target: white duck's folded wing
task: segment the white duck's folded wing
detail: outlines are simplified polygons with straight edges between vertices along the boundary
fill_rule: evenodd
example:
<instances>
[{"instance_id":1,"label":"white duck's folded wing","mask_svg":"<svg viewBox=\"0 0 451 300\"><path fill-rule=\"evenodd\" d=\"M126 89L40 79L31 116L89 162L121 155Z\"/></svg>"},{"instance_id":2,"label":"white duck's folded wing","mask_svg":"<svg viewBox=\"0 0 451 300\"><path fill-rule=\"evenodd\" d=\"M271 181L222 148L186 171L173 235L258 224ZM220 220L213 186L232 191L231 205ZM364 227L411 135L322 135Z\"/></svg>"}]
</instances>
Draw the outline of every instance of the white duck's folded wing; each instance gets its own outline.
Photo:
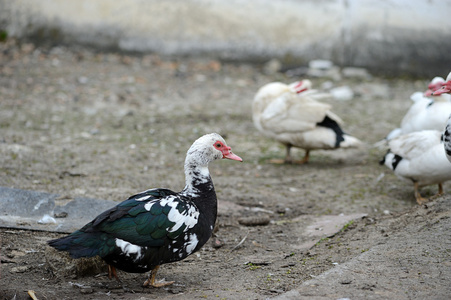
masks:
<instances>
[{"instance_id":1,"label":"white duck's folded wing","mask_svg":"<svg viewBox=\"0 0 451 300\"><path fill-rule=\"evenodd\" d=\"M433 130L424 130L403 135L389 141L390 151L406 159L412 159L416 158L420 156L439 143L441 136L441 132Z\"/></svg>"},{"instance_id":2,"label":"white duck's folded wing","mask_svg":"<svg viewBox=\"0 0 451 300\"><path fill-rule=\"evenodd\" d=\"M317 102L307 97L299 97L298 95L287 92L277 98L269 104L263 112L260 120L263 128L276 134L285 133L302 132L314 129L319 122L323 121L326 115L328 115L330 109L330 105ZM333 120L336 116L333 113Z\"/></svg>"},{"instance_id":3,"label":"white duck's folded wing","mask_svg":"<svg viewBox=\"0 0 451 300\"><path fill-rule=\"evenodd\" d=\"M321 92L317 90L313 89L312 89L302 92L303 97L304 96L308 96L310 99L318 101L324 100L328 100L332 98L332 95L329 93L325 92Z\"/></svg>"}]
</instances>

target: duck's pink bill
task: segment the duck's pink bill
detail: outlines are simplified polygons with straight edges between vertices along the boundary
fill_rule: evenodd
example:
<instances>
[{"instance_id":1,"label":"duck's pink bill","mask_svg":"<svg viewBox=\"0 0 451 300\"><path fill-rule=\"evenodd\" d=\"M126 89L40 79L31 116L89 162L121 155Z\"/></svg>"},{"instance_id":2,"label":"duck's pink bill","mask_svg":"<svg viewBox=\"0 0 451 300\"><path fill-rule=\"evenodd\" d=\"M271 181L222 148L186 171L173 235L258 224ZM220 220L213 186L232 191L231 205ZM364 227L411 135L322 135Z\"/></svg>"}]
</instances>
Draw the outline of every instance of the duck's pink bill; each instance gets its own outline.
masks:
<instances>
[{"instance_id":1,"label":"duck's pink bill","mask_svg":"<svg viewBox=\"0 0 451 300\"><path fill-rule=\"evenodd\" d=\"M226 153L228 154L223 154L223 158L231 159L232 160L236 160L241 162L243 161L242 158L241 158L233 153L231 152Z\"/></svg>"},{"instance_id":2,"label":"duck's pink bill","mask_svg":"<svg viewBox=\"0 0 451 300\"><path fill-rule=\"evenodd\" d=\"M432 93L432 95L437 96L445 93L449 93L451 90L451 88L450 88L443 86L442 88L437 90Z\"/></svg>"}]
</instances>

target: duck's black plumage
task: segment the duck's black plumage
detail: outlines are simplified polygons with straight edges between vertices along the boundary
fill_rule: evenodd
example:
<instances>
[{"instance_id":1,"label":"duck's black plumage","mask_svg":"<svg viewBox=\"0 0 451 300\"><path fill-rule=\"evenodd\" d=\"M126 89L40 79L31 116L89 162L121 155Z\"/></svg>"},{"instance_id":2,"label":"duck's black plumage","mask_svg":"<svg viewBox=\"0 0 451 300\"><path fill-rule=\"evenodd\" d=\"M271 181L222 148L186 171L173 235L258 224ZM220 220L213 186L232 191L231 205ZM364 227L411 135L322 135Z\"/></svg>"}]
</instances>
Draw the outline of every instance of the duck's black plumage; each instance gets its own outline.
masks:
<instances>
[{"instance_id":1,"label":"duck's black plumage","mask_svg":"<svg viewBox=\"0 0 451 300\"><path fill-rule=\"evenodd\" d=\"M451 115L450 118L444 132L443 137L444 145L446 154L448 159L451 163Z\"/></svg>"},{"instance_id":2,"label":"duck's black plumage","mask_svg":"<svg viewBox=\"0 0 451 300\"><path fill-rule=\"evenodd\" d=\"M328 116L326 115L322 122L317 123L318 126L320 126L328 128L332 130L333 130L336 135L335 149L339 147L341 142L345 140L344 137L344 132L336 121L332 119Z\"/></svg>"},{"instance_id":3,"label":"duck's black plumage","mask_svg":"<svg viewBox=\"0 0 451 300\"><path fill-rule=\"evenodd\" d=\"M100 256L109 264L127 272L146 272L158 265L179 260L198 250L210 238L216 218L216 197L212 184L208 199L213 203L206 206L204 202L178 195L174 192L166 189L153 189L133 196L111 209L104 212L82 228L66 237L60 239L49 241L49 245L59 250L68 251L73 258Z\"/></svg>"},{"instance_id":4,"label":"duck's black plumage","mask_svg":"<svg viewBox=\"0 0 451 300\"><path fill-rule=\"evenodd\" d=\"M49 245L59 250L68 252L74 258L99 256L112 266L127 272L140 273L155 269L159 265L184 259L189 255L200 249L211 236L217 215L217 199L213 184L207 168L208 162L220 158L241 159L229 151L230 147L226 146L225 142L218 134L211 134L202 137L195 142L188 152L185 164L186 186L180 194L167 189L151 189L132 196L116 206L100 214L92 221L80 229L65 237L49 241Z\"/></svg>"}]
</instances>

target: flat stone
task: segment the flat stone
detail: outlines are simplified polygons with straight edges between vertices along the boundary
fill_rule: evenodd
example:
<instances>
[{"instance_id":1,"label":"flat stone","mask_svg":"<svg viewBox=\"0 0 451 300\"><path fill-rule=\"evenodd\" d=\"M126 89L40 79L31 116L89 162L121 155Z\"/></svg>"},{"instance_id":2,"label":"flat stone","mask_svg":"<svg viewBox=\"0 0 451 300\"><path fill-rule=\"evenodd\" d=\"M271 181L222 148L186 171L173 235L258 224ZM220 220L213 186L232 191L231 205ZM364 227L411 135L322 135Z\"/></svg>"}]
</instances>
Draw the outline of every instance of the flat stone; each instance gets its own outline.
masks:
<instances>
[{"instance_id":1,"label":"flat stone","mask_svg":"<svg viewBox=\"0 0 451 300\"><path fill-rule=\"evenodd\" d=\"M337 233L349 222L366 216L366 214L359 213L357 214L343 215L345 214L337 215L314 216L308 215L301 215L291 221L299 223L297 235L298 235L300 243L293 245L293 248L299 250L306 250L312 247L323 238L330 237Z\"/></svg>"},{"instance_id":2,"label":"flat stone","mask_svg":"<svg viewBox=\"0 0 451 300\"><path fill-rule=\"evenodd\" d=\"M28 229L50 231L68 233L78 229L93 219L102 212L118 204L118 203L110 200L106 200L77 197L62 206L56 204L59 194L54 194L34 191L0 187L0 227L9 228ZM66 215L66 217L58 217L53 220L53 217ZM43 221L45 220L51 220L51 222Z\"/></svg>"}]
</instances>

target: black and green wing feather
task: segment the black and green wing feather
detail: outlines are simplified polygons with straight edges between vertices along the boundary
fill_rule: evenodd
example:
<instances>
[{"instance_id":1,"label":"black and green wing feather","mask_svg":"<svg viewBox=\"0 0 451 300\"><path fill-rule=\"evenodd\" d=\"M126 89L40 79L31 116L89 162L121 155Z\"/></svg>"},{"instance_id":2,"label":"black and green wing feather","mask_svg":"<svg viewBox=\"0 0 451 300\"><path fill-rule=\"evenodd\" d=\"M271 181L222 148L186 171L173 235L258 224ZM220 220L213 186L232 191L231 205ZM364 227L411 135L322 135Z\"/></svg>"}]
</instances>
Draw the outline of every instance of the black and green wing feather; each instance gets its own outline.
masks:
<instances>
[{"instance_id":1,"label":"black and green wing feather","mask_svg":"<svg viewBox=\"0 0 451 300\"><path fill-rule=\"evenodd\" d=\"M182 233L186 226L181 226L173 232L167 231L176 223L169 221L168 214L173 207L168 205L160 200L170 197L178 202L176 209L183 211L188 204L182 201L177 201L176 194L168 189L153 189L133 196L109 210L102 213L89 223L82 228L67 236L59 239L48 241L49 245L59 250L68 251L72 257L76 258L83 257L90 257L98 255L103 257L113 252L116 246L115 243L116 239L122 239L132 244L144 247L159 247L165 244L166 240L175 238ZM149 202L153 203L149 210L145 207Z\"/></svg>"}]
</instances>

